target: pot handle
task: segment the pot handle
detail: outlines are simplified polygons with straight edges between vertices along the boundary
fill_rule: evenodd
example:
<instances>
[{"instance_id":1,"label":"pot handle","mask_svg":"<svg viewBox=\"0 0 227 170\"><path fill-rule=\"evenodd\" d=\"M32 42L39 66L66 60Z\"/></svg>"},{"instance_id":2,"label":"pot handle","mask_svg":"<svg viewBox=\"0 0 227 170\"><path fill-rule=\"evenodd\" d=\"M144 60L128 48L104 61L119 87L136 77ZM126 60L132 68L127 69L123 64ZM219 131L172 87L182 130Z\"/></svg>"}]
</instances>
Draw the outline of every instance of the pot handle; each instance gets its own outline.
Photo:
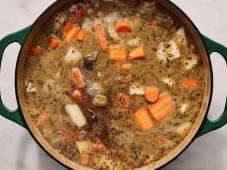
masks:
<instances>
[{"instance_id":1,"label":"pot handle","mask_svg":"<svg viewBox=\"0 0 227 170\"><path fill-rule=\"evenodd\" d=\"M21 45L23 44L31 27L28 27L24 29L9 35L0 40L0 70L1 68L1 64L4 51L6 47L12 43L16 42L20 44ZM22 116L19 110L17 109L14 111L12 111L6 108L3 103L2 100L1 95L1 91L0 93L0 115L1 115L6 118L22 126L22 127L26 127L26 125Z\"/></svg>"},{"instance_id":2,"label":"pot handle","mask_svg":"<svg viewBox=\"0 0 227 170\"><path fill-rule=\"evenodd\" d=\"M200 136L217 129L227 124L227 99L226 99L224 111L222 115L217 120L213 121L212 121L207 118L206 119L198 134L198 136ZM214 52L217 52L223 56L227 64L227 48L220 44L210 39L203 35L202 36L204 41L207 48L207 51L209 55Z\"/></svg>"}]
</instances>

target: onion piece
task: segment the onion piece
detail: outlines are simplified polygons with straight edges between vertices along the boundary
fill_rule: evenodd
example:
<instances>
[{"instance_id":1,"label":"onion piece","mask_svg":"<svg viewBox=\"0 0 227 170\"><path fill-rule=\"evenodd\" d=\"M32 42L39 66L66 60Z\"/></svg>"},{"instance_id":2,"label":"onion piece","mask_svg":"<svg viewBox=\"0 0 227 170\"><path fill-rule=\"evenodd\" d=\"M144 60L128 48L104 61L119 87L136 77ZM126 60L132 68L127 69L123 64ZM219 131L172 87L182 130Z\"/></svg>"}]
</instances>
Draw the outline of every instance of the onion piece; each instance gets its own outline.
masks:
<instances>
[{"instance_id":1,"label":"onion piece","mask_svg":"<svg viewBox=\"0 0 227 170\"><path fill-rule=\"evenodd\" d=\"M82 58L82 54L77 49L73 47L70 47L67 52L64 58L65 63L71 65L75 65L79 63Z\"/></svg>"},{"instance_id":2,"label":"onion piece","mask_svg":"<svg viewBox=\"0 0 227 170\"><path fill-rule=\"evenodd\" d=\"M65 105L65 110L66 112L70 117L73 123L79 127L80 128L84 126L86 123L87 125L87 121L81 110L77 104L69 104Z\"/></svg>"}]
</instances>

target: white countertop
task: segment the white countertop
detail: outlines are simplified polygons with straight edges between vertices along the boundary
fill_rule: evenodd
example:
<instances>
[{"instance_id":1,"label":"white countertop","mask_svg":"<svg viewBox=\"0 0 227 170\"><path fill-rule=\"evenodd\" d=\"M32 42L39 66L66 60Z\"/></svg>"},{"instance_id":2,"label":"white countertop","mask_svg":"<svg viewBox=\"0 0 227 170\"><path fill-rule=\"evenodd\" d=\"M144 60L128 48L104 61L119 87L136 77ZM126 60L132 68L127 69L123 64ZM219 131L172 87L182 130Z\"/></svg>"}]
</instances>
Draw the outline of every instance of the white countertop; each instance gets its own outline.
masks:
<instances>
[{"instance_id":1,"label":"white countertop","mask_svg":"<svg viewBox=\"0 0 227 170\"><path fill-rule=\"evenodd\" d=\"M0 116L0 170L64 170L66 169L53 160L43 151L39 147L34 141L27 131L23 128L14 123L7 120ZM184 153L163 169L165 170L227 170L227 124L225 127L205 135L195 140ZM172 0L185 11L198 27L202 33L227 46L227 4L226 0L220 0L216 1L210 0ZM17 31L33 23L33 21L55 0L9 0L5 1L1 0L0 11L0 39L7 34ZM7 106L12 109L17 108L14 89L14 71L19 45L13 45L5 51L5 52L0 81L2 95ZM226 64L222 58L216 55L212 57L212 61L214 72L214 95L210 111L210 117L217 117L217 114L222 112L227 92L227 75Z\"/></svg>"}]
</instances>

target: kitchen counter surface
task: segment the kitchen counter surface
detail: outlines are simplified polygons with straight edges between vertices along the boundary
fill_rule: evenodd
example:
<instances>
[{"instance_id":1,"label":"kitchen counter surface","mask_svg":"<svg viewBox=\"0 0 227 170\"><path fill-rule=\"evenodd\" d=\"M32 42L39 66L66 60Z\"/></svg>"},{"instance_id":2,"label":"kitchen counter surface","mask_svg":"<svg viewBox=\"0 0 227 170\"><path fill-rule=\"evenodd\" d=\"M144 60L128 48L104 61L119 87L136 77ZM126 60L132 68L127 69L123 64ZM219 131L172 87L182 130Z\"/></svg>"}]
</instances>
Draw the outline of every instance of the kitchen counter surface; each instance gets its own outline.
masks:
<instances>
[{"instance_id":1,"label":"kitchen counter surface","mask_svg":"<svg viewBox=\"0 0 227 170\"><path fill-rule=\"evenodd\" d=\"M10 121L7 120L0 116L0 170L64 170L66 169L50 158L34 141L27 131L23 128ZM227 124L225 127L205 135L195 140L183 154L170 164L163 168L163 170L227 170ZM212 1L214 0L171 0L183 9L194 22L202 33L219 42L227 46L227 4L226 0ZM0 39L8 34L19 30L33 23L34 21L54 0L11 0L5 1L1 0L0 11ZM19 44L12 44L5 52L0 78L1 93L6 106L13 110L17 108L14 87L14 71L17 55L19 48ZM218 113L222 113L224 106L224 102L227 95L227 73L226 64L220 56L215 54L216 55L212 55L212 61L214 72L214 95L209 113L209 117L213 119L218 117Z\"/></svg>"}]
</instances>

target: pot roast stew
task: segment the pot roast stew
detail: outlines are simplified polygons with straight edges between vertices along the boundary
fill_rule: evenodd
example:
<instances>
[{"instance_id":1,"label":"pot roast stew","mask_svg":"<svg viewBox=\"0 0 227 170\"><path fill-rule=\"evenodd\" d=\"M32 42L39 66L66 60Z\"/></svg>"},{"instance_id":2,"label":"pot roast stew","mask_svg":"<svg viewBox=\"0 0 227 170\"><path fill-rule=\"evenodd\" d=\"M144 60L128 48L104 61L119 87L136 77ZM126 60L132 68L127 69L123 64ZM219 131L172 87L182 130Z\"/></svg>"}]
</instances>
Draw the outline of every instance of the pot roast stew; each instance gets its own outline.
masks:
<instances>
[{"instance_id":1,"label":"pot roast stew","mask_svg":"<svg viewBox=\"0 0 227 170\"><path fill-rule=\"evenodd\" d=\"M202 60L195 43L182 23L169 13L155 1L141 2L134 0L122 1L118 0L100 1L93 2L87 0L65 6L46 22L34 40L31 49L31 53L26 62L24 87L28 107L27 111L45 139L54 148L61 154L73 161L87 167L106 170L129 170L150 164L162 158L183 141L187 135L196 119L200 110L204 91L204 69Z\"/></svg>"}]
</instances>

